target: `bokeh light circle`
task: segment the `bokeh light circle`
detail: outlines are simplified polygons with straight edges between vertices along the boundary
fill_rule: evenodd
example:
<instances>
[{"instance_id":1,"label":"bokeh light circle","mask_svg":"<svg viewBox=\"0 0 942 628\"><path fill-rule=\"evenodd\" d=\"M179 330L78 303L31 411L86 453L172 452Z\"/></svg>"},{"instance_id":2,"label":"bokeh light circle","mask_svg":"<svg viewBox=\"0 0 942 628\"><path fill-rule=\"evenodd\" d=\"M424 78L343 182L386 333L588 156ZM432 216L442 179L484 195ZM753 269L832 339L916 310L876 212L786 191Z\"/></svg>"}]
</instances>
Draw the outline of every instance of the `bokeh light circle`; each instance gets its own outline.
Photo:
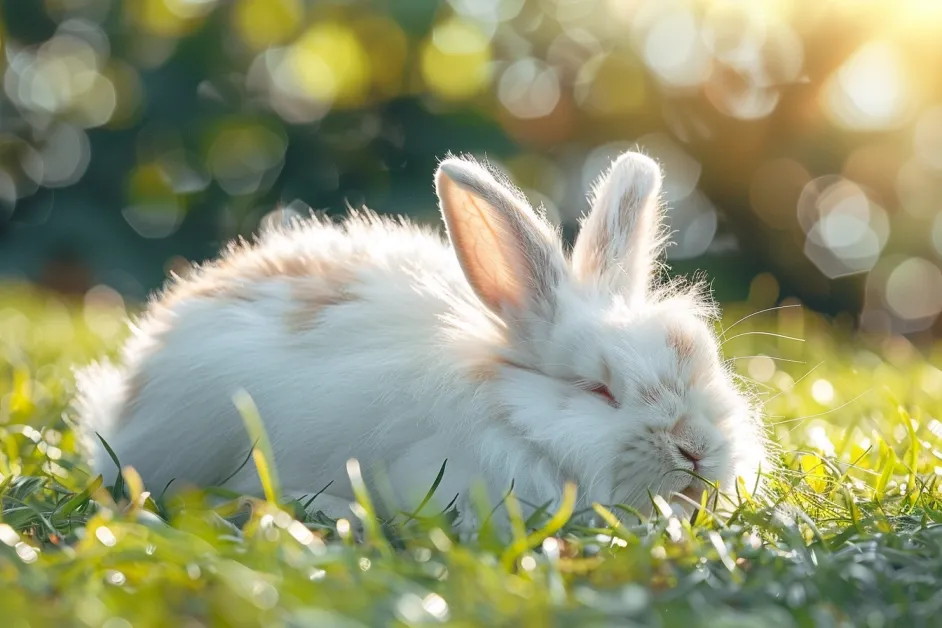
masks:
<instances>
[{"instance_id":1,"label":"bokeh light circle","mask_svg":"<svg viewBox=\"0 0 942 628\"><path fill-rule=\"evenodd\" d=\"M890 273L886 283L885 299L887 307L895 316L909 321L933 319L942 311L942 271L934 264L922 258L912 257L898 264Z\"/></svg>"}]
</instances>

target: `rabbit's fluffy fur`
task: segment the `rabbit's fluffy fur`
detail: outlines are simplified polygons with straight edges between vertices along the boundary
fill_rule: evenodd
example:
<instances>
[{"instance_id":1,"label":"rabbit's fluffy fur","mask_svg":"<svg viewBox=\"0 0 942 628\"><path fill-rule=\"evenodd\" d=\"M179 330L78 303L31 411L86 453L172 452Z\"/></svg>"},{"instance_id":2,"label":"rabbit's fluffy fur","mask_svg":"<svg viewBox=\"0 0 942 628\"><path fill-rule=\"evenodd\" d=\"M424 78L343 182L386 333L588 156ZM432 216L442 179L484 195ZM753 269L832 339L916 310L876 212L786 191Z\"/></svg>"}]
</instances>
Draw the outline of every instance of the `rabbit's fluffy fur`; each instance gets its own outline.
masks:
<instances>
[{"instance_id":1,"label":"rabbit's fluffy fur","mask_svg":"<svg viewBox=\"0 0 942 628\"><path fill-rule=\"evenodd\" d=\"M344 463L356 457L369 486L381 471L400 509L414 507L432 484L445 458L449 462L436 496L445 503L457 494L462 520L474 524L467 507L470 486L477 478L495 500L511 487L528 504L559 500L565 480L576 481L580 507L596 501L650 509L649 490L670 500L678 492L698 499L703 486L689 470L730 489L736 474L751 482L764 458L763 437L753 409L721 359L711 323L713 308L701 289L655 285L663 233L659 202L661 171L654 161L635 152L617 158L591 191L592 206L571 253L566 252L556 231L498 173L470 158L447 157L440 165L435 182L450 242L435 231L360 211L339 223L314 218L263 233L256 243L234 245L220 258L173 282L134 323L119 364L97 363L78 372L77 423L97 470L110 485L119 471L94 434L104 437L124 465L133 465L153 493L168 485L218 485L239 467L252 444L232 398L240 388L250 393L266 425L285 494L300 497L330 486L310 507L343 516L353 496ZM226 483L227 488L247 494L261 494L256 468L249 462Z\"/></svg>"}]
</instances>

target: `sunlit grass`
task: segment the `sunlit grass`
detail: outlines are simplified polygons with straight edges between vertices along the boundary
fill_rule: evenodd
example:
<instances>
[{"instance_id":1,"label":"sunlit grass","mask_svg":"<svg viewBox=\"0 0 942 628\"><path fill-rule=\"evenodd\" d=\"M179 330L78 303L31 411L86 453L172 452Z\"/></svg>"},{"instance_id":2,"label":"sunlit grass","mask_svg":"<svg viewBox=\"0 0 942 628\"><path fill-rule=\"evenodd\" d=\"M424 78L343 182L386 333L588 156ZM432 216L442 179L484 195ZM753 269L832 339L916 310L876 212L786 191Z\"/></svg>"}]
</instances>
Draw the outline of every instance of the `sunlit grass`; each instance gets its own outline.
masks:
<instances>
[{"instance_id":1,"label":"sunlit grass","mask_svg":"<svg viewBox=\"0 0 942 628\"><path fill-rule=\"evenodd\" d=\"M363 526L310 514L278 494L277 470L267 466L267 443L249 399L237 399L256 446L245 462L264 469L267 499L250 499L218 492L163 499L161 487L144 487L134 470L126 467L120 487L104 487L74 458L75 441L62 416L72 394L71 367L117 345L119 308L89 310L23 289L6 289L0 299L0 604L4 619L18 618L32 625L145 626L192 625L345 626L447 623L466 625L776 625L933 625L942 603L942 512L937 481L942 472L942 374L939 349L921 352L901 338L853 339L844 320L828 322L795 306L750 317L728 330L724 350L762 403L783 467L765 492L750 496L750 486L736 487L745 503L729 515L716 514L707 500L692 522L667 516L666 508L648 521L596 506L597 529L571 522L572 488L559 511L544 510L525 522L512 495L506 502L514 525L506 539L490 528L473 541L462 540L429 508L380 523L354 463L347 466L360 500L355 510ZM728 326L760 308L754 303L727 307Z\"/></svg>"}]
</instances>

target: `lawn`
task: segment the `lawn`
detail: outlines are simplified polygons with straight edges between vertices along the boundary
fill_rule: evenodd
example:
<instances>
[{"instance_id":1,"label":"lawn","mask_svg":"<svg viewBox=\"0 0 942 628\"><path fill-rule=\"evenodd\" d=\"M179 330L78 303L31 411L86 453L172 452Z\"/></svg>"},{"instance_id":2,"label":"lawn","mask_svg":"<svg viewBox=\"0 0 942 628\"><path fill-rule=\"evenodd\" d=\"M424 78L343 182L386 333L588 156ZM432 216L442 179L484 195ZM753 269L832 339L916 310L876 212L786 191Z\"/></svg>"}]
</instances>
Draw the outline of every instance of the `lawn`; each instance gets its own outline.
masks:
<instances>
[{"instance_id":1,"label":"lawn","mask_svg":"<svg viewBox=\"0 0 942 628\"><path fill-rule=\"evenodd\" d=\"M370 496L361 499L366 526L364 541L352 539L347 523L303 514L296 504L226 496L221 506L196 493L170 502L148 494L132 471L112 490L100 486L74 454L74 439L63 419L73 390L70 367L117 345L123 333L121 300L103 290L73 304L17 286L0 291L0 612L5 626L341 626L434 624L500 626L600 625L711 626L938 626L942 602L942 506L938 480L942 470L942 369L942 347L921 351L902 338L854 338L848 320L826 320L795 305L741 319L776 303L768 280L756 282L750 302L726 306L724 350L762 401L782 466L761 496L736 486L745 504L726 516L711 515L711 503L690 521L659 515L643 522L626 515L622 524L602 508L596 512L607 526L592 530L567 522L568 512L547 512L519 525L510 539L485 528L477 540L462 542L433 511L383 524L370 517Z\"/></svg>"}]
</instances>

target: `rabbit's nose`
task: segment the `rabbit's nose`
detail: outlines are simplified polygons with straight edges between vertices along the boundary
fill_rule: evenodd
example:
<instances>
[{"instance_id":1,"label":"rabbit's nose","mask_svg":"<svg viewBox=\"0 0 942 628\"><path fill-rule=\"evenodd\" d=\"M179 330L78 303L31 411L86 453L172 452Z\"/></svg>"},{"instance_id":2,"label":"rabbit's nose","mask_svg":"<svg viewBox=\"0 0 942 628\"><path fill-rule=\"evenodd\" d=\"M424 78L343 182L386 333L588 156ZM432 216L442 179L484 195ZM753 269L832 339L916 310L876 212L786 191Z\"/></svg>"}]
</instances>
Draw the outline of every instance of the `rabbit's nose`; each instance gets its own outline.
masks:
<instances>
[{"instance_id":1,"label":"rabbit's nose","mask_svg":"<svg viewBox=\"0 0 942 628\"><path fill-rule=\"evenodd\" d=\"M680 444L674 444L679 454L680 453L682 457L691 462L694 466L694 470L698 469L699 463L702 459L702 456L694 452L690 449Z\"/></svg>"}]
</instances>

